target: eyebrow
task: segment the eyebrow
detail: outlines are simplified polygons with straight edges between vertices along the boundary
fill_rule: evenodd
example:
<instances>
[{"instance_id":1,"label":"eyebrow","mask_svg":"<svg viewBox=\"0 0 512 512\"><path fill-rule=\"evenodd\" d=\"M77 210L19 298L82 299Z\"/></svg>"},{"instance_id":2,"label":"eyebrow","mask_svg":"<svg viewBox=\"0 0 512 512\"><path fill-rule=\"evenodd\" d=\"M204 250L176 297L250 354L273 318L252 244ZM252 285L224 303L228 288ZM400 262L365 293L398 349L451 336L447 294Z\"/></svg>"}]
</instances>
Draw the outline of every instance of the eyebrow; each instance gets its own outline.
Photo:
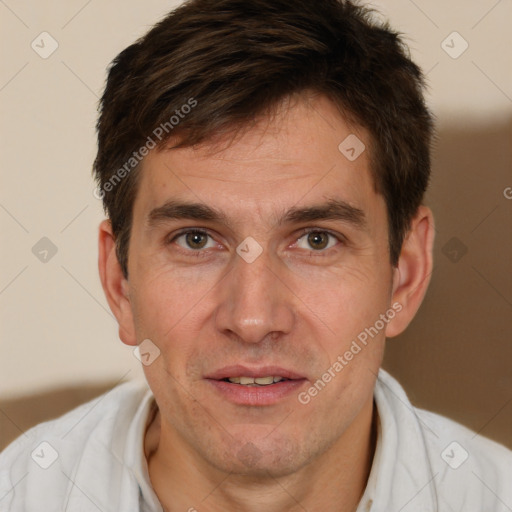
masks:
<instances>
[{"instance_id":1,"label":"eyebrow","mask_svg":"<svg viewBox=\"0 0 512 512\"><path fill-rule=\"evenodd\" d=\"M352 225L357 228L363 229L367 226L367 222L365 214L363 210L351 205L345 201L338 199L329 199L326 203L304 207L294 207L289 210L279 219L278 224L306 222L320 220L340 220Z\"/></svg>"},{"instance_id":2,"label":"eyebrow","mask_svg":"<svg viewBox=\"0 0 512 512\"><path fill-rule=\"evenodd\" d=\"M292 207L278 218L276 225L280 226L286 224L325 220L337 220L345 222L359 229L364 229L367 225L367 220L364 211L340 199L330 199L326 202L305 207ZM229 219L226 214L217 209L202 203L185 202L176 200L170 200L149 212L148 223L150 227L169 220L187 219L192 220L215 222L230 225Z\"/></svg>"}]
</instances>

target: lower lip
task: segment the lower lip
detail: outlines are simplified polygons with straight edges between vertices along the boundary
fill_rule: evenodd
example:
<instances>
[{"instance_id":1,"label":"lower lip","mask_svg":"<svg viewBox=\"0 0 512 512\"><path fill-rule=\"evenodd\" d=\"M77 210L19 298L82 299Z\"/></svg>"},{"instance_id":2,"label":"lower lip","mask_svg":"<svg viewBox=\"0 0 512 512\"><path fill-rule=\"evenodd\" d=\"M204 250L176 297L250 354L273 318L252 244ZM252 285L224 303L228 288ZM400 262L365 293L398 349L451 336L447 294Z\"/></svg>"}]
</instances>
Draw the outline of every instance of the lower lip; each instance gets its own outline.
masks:
<instances>
[{"instance_id":1,"label":"lower lip","mask_svg":"<svg viewBox=\"0 0 512 512\"><path fill-rule=\"evenodd\" d=\"M262 406L271 405L293 394L297 394L306 381L306 379L287 380L265 386L246 386L213 379L206 379L224 398L238 405L245 405Z\"/></svg>"}]
</instances>

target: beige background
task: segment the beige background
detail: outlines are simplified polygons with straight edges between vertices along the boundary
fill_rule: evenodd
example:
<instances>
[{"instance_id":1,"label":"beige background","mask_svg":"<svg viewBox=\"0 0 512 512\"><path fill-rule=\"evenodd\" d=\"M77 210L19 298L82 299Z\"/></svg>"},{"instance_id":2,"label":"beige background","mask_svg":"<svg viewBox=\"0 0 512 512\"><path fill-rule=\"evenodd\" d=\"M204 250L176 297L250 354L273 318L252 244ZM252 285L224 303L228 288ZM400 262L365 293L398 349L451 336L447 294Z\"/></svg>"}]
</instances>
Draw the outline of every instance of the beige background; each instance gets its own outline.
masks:
<instances>
[{"instance_id":1,"label":"beige background","mask_svg":"<svg viewBox=\"0 0 512 512\"><path fill-rule=\"evenodd\" d=\"M24 426L6 400L70 385L103 385L143 376L137 360L118 339L116 325L102 294L96 268L96 229L102 217L101 203L94 197L90 171L95 152L96 105L104 83L106 67L114 56L179 2L151 1L50 0L40 1L2 0L0 4L2 63L0 71L0 109L1 153L0 226L2 234L0 269L0 400L0 420L11 429L16 422ZM512 35L512 2L508 0L434 0L384 0L372 3L405 35L413 56L428 74L429 102L439 121L432 185L428 198L438 221L433 280L423 308L407 332L389 343L385 365L405 386L415 404L449 415L488 436L512 446L512 201L503 194L512 184ZM470 44L461 56L453 60L440 45L455 30ZM58 49L45 60L30 47L44 30L58 42ZM38 260L31 249L43 237L50 238L58 252L45 263Z\"/></svg>"}]
</instances>

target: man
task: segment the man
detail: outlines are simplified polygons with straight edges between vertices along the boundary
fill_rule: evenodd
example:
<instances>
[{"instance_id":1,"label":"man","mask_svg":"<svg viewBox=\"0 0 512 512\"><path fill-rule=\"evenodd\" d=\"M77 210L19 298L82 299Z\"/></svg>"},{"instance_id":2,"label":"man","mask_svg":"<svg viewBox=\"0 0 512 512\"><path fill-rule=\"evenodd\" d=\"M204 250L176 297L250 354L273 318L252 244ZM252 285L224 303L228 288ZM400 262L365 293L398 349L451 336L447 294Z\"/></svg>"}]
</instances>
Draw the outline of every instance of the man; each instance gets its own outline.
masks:
<instances>
[{"instance_id":1,"label":"man","mask_svg":"<svg viewBox=\"0 0 512 512\"><path fill-rule=\"evenodd\" d=\"M0 459L0 503L2 510L237 511L463 511L472 512L512 510L512 452L445 418L412 407L400 385L380 368L386 338L401 334L414 317L425 295L432 269L433 216L422 200L429 179L432 120L422 95L423 77L394 32L373 22L367 9L342 0L192 0L174 11L114 60L101 104L95 171L108 219L101 224L99 236L99 274L123 342L137 348L150 387L127 383L54 421L36 427L5 450Z\"/></svg>"}]
</instances>

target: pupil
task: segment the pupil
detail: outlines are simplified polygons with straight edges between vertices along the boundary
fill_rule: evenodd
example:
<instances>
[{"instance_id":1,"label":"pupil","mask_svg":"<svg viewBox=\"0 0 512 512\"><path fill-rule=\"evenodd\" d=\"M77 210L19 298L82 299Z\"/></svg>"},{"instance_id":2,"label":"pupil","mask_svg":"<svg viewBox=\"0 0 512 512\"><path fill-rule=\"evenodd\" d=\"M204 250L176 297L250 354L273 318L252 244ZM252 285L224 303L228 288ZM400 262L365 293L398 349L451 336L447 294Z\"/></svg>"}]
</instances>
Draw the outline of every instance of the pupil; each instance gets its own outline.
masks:
<instances>
[{"instance_id":1,"label":"pupil","mask_svg":"<svg viewBox=\"0 0 512 512\"><path fill-rule=\"evenodd\" d=\"M308 241L313 248L316 249L322 249L326 247L328 243L328 238L326 234L324 233L310 233L308 236Z\"/></svg>"},{"instance_id":2,"label":"pupil","mask_svg":"<svg viewBox=\"0 0 512 512\"><path fill-rule=\"evenodd\" d=\"M200 248L204 247L205 243L204 238L204 234L200 233L191 233L187 234L186 239L188 245L193 248Z\"/></svg>"}]
</instances>

